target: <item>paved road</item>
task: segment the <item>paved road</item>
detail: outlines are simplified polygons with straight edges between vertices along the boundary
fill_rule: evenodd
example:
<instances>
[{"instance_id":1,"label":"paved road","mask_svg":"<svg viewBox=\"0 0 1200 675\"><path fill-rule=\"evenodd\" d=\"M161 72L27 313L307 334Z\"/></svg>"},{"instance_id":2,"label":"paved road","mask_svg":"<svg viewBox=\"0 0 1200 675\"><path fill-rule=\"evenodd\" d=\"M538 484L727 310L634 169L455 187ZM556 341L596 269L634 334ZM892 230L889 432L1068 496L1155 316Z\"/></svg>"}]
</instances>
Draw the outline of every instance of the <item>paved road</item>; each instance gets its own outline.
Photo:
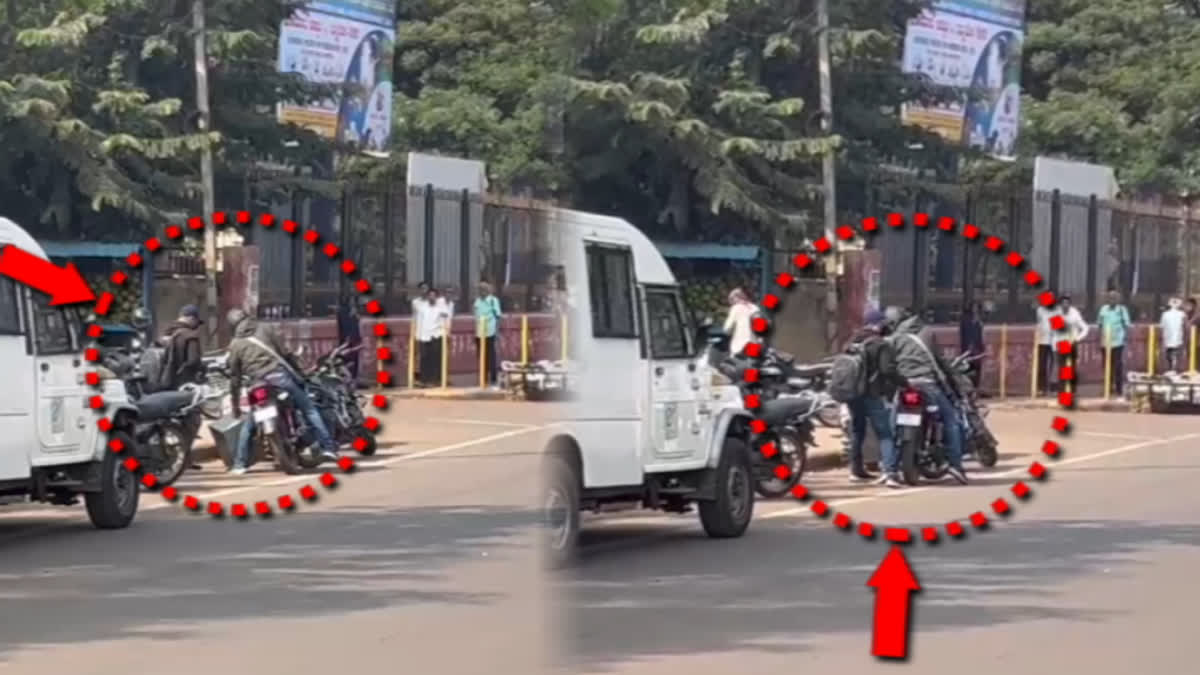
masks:
<instances>
[{"instance_id":1,"label":"paved road","mask_svg":"<svg viewBox=\"0 0 1200 675\"><path fill-rule=\"evenodd\" d=\"M985 533L970 532L965 541L913 546L907 553L925 590L917 597L911 654L922 675L1063 672L1122 675L1138 672L1172 675L1196 672L1191 611L1200 601L1196 577L1200 564L1200 457L1200 427L1193 418L1094 414L1075 416L1077 426L1048 479L1012 518ZM566 632L558 664L579 673L708 674L789 672L870 673L895 671L896 664L875 661L869 654L873 592L864 585L887 548L838 531L793 502L760 503L756 521L745 539L730 541L706 540L693 517L607 517L589 522L587 555L581 567L553 581L555 606ZM987 507L1027 466L1045 438L1052 412L994 413L1005 456L992 475L979 474L972 487L940 486L895 495L874 487L845 488L841 472L812 477L809 485L857 518L892 525L939 525Z\"/></svg>"},{"instance_id":2,"label":"paved road","mask_svg":"<svg viewBox=\"0 0 1200 675\"><path fill-rule=\"evenodd\" d=\"M0 509L0 669L7 675L58 672L98 675L159 669L177 674L254 673L259 675L331 672L364 666L420 673L493 673L500 663L515 673L538 673L544 661L543 596L530 533L534 492L539 410L528 404L407 401L396 405L385 422L388 443L336 492L297 513L262 522L217 521L164 505L160 497L144 494L143 511L131 529L106 534L92 530L81 508ZM275 472L254 472L243 478L228 477L211 466L180 484L182 490L231 502L273 498L300 485Z\"/></svg>"}]
</instances>

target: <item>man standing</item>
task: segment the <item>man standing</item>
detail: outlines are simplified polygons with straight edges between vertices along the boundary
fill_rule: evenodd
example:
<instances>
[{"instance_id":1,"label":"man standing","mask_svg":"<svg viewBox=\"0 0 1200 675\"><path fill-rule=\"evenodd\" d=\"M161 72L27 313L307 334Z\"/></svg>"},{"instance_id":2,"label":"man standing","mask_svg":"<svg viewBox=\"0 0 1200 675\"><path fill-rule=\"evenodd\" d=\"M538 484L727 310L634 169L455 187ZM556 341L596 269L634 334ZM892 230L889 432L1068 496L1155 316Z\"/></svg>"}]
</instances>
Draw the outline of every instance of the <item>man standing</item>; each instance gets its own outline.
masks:
<instances>
[{"instance_id":1,"label":"man standing","mask_svg":"<svg viewBox=\"0 0 1200 675\"><path fill-rule=\"evenodd\" d=\"M357 301L351 296L343 296L338 304L337 320L338 338L339 344L345 344L352 350L362 345L362 339L360 321L357 309ZM359 384L359 376L360 354L357 350L348 356L347 368L351 378L351 384L357 388Z\"/></svg>"},{"instance_id":2,"label":"man standing","mask_svg":"<svg viewBox=\"0 0 1200 675\"><path fill-rule=\"evenodd\" d=\"M427 386L438 386L441 382L441 369L443 342L450 318L449 308L436 289L427 286L425 300L420 306L421 312L417 322L419 331L417 336L421 349L421 363L422 383Z\"/></svg>"},{"instance_id":3,"label":"man standing","mask_svg":"<svg viewBox=\"0 0 1200 675\"><path fill-rule=\"evenodd\" d=\"M1177 298L1171 298L1168 303L1168 308L1161 314L1160 325L1167 369L1168 372L1178 372L1180 359L1182 353L1185 338L1187 319L1185 314L1181 308L1182 302Z\"/></svg>"},{"instance_id":4,"label":"man standing","mask_svg":"<svg viewBox=\"0 0 1200 675\"><path fill-rule=\"evenodd\" d=\"M1117 290L1108 292L1108 302L1099 309L1098 322L1101 333L1102 345L1105 349L1106 356L1111 359L1111 371L1113 390L1119 395L1123 394L1125 377L1124 350L1128 331L1132 325L1128 309L1121 301L1121 295Z\"/></svg>"},{"instance_id":5,"label":"man standing","mask_svg":"<svg viewBox=\"0 0 1200 675\"><path fill-rule=\"evenodd\" d=\"M969 356L969 377L974 387L978 390L982 371L982 359L987 350L984 339L984 329L982 321L982 308L980 303L971 303L964 306L963 314L960 324L960 349Z\"/></svg>"},{"instance_id":6,"label":"man standing","mask_svg":"<svg viewBox=\"0 0 1200 675\"><path fill-rule=\"evenodd\" d=\"M499 322L502 315L500 301L493 293L491 285L487 281L479 283L478 296L474 303L474 313L477 325L477 348L483 352L483 361L486 374L486 384L493 386L498 384L498 361L496 349L496 338Z\"/></svg>"},{"instance_id":7,"label":"man standing","mask_svg":"<svg viewBox=\"0 0 1200 675\"><path fill-rule=\"evenodd\" d=\"M1049 385L1054 365L1054 331L1051 325L1051 319L1059 314L1058 307L1044 307L1038 304L1036 310L1035 338L1037 347L1036 351L1037 391L1039 396L1045 396L1049 391Z\"/></svg>"},{"instance_id":8,"label":"man standing","mask_svg":"<svg viewBox=\"0 0 1200 675\"><path fill-rule=\"evenodd\" d=\"M903 485L900 472L900 458L893 440L893 427L888 403L894 395L897 388L906 383L897 370L894 347L885 338L888 332L888 325L883 314L877 310L870 310L865 318L864 327L852 340L860 351L863 382L861 395L847 402L851 423L850 461L852 482L861 482L872 478L865 468L863 449L868 424L872 428L878 441L883 472L878 483L897 489Z\"/></svg>"},{"instance_id":9,"label":"man standing","mask_svg":"<svg viewBox=\"0 0 1200 675\"><path fill-rule=\"evenodd\" d=\"M228 348L228 363L233 413L236 418L242 417L240 406L242 380L244 375L251 383L263 382L287 393L316 434L322 459L336 461L338 457L337 446L317 409L305 389L300 365L275 332L267 327L261 327L243 310L236 308L228 312L227 321L235 334ZM245 474L250 462L255 425L252 413L246 417L240 433L231 471L236 475Z\"/></svg>"},{"instance_id":10,"label":"man standing","mask_svg":"<svg viewBox=\"0 0 1200 675\"><path fill-rule=\"evenodd\" d=\"M203 324L198 307L194 305L187 305L180 309L178 318L164 332L163 343L165 354L158 391L178 390L183 384L200 382L204 373L203 354L201 346L202 339L199 329Z\"/></svg>"},{"instance_id":11,"label":"man standing","mask_svg":"<svg viewBox=\"0 0 1200 675\"><path fill-rule=\"evenodd\" d=\"M1058 365L1060 369L1068 365L1073 366L1077 365L1078 351L1078 345L1085 339L1089 332L1089 326L1077 308L1072 305L1071 295L1063 294L1060 298L1058 308L1059 314L1064 318L1064 331L1066 341L1070 343L1070 352L1066 354L1058 353ZM1060 382L1060 391L1065 391L1065 382Z\"/></svg>"},{"instance_id":12,"label":"man standing","mask_svg":"<svg viewBox=\"0 0 1200 675\"><path fill-rule=\"evenodd\" d=\"M428 357L425 351L426 346L422 339L422 328L420 322L424 312L424 306L428 302L429 284L421 281L417 286L417 295L411 300L411 310L410 329L414 335L415 354L410 355L410 359L414 359L414 379L417 384L423 384L428 375L422 370Z\"/></svg>"}]
</instances>

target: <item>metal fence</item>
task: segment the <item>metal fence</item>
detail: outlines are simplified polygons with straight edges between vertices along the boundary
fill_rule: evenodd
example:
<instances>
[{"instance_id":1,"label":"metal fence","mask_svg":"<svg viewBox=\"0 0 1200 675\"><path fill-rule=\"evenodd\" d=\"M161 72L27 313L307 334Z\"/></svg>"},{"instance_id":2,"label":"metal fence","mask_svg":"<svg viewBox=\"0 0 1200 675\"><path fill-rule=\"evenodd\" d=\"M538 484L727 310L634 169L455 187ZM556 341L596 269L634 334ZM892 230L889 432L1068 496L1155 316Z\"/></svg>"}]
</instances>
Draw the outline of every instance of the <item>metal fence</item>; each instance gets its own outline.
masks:
<instances>
[{"instance_id":1,"label":"metal fence","mask_svg":"<svg viewBox=\"0 0 1200 675\"><path fill-rule=\"evenodd\" d=\"M976 225L985 233L1003 239L1007 250L1019 252L1046 280L1046 287L1069 295L1087 316L1094 316L1109 290L1120 290L1136 319L1156 316L1171 295L1192 295L1200 278L1200 266L1189 263L1197 243L1200 218L1184 203L1108 200L1052 192L959 190L915 194L907 203L879 204L870 215L927 213L935 223L941 216ZM955 233L943 232L931 226L927 232L908 227L878 234L867 245L882 252L881 294L883 304L917 308L938 323L955 321L966 303L983 302L992 322L1024 323L1033 321L1037 293L999 256Z\"/></svg>"},{"instance_id":2,"label":"metal fence","mask_svg":"<svg viewBox=\"0 0 1200 675\"><path fill-rule=\"evenodd\" d=\"M425 186L409 187L401 183L382 186L348 185L336 199L310 192L270 193L247 182L242 203L318 230L323 240L337 243L345 258L353 261L378 291L389 316L408 315L419 281L433 282L454 301L457 313L468 312L479 281L491 282L507 311L540 311L546 307L554 286L554 269L550 266L549 239L543 214L548 204L503 196L448 193ZM246 243L260 248L259 313L265 318L331 317L339 297L352 292L351 283L337 268L340 262L328 260L319 250L274 228L250 228Z\"/></svg>"}]
</instances>

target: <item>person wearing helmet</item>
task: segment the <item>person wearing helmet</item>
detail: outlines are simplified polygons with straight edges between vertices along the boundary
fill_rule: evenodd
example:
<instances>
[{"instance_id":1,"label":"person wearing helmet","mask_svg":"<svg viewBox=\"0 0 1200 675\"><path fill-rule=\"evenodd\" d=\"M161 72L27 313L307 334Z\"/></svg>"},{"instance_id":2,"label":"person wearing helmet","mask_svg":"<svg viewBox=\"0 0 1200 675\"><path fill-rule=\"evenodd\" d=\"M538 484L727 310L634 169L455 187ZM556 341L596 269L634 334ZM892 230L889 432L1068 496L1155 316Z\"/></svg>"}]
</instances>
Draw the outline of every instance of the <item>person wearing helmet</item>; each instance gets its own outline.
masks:
<instances>
[{"instance_id":1,"label":"person wearing helmet","mask_svg":"<svg viewBox=\"0 0 1200 675\"><path fill-rule=\"evenodd\" d=\"M234 417L240 418L241 383L244 376L253 382L261 381L287 392L316 434L323 459L337 461L337 446L319 413L306 391L302 379L302 368L291 352L286 347L275 331L260 325L243 310L235 308L228 313L227 322L234 333L228 349L228 367L230 375L230 389ZM247 471L251 455L251 445L255 427L252 415L247 416L239 437L232 472L239 475Z\"/></svg>"}]
</instances>

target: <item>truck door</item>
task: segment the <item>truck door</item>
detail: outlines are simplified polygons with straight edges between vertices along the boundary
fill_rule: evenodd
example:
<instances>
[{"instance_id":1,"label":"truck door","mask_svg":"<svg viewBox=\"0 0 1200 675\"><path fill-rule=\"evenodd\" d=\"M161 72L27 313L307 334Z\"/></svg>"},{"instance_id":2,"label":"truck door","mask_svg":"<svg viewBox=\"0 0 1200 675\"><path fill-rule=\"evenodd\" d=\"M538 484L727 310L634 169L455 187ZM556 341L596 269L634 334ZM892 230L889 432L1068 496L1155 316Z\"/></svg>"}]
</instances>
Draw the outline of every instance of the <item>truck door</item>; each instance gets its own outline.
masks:
<instances>
[{"instance_id":1,"label":"truck door","mask_svg":"<svg viewBox=\"0 0 1200 675\"><path fill-rule=\"evenodd\" d=\"M682 300L678 288L673 286L644 286L641 290L641 303L646 329L643 333L643 356L649 360L649 383L652 414L652 446L650 450L651 464L686 462L704 459L702 426L699 421L699 381L693 356L692 337L689 332Z\"/></svg>"},{"instance_id":2,"label":"truck door","mask_svg":"<svg viewBox=\"0 0 1200 675\"><path fill-rule=\"evenodd\" d=\"M77 451L85 439L87 405L86 401L90 393L84 381L85 369L81 354L79 328L73 310L49 306L48 296L25 289L26 317L33 329L29 342L29 351L33 357L34 376L36 380L37 422L37 435L43 452L52 453Z\"/></svg>"}]
</instances>

